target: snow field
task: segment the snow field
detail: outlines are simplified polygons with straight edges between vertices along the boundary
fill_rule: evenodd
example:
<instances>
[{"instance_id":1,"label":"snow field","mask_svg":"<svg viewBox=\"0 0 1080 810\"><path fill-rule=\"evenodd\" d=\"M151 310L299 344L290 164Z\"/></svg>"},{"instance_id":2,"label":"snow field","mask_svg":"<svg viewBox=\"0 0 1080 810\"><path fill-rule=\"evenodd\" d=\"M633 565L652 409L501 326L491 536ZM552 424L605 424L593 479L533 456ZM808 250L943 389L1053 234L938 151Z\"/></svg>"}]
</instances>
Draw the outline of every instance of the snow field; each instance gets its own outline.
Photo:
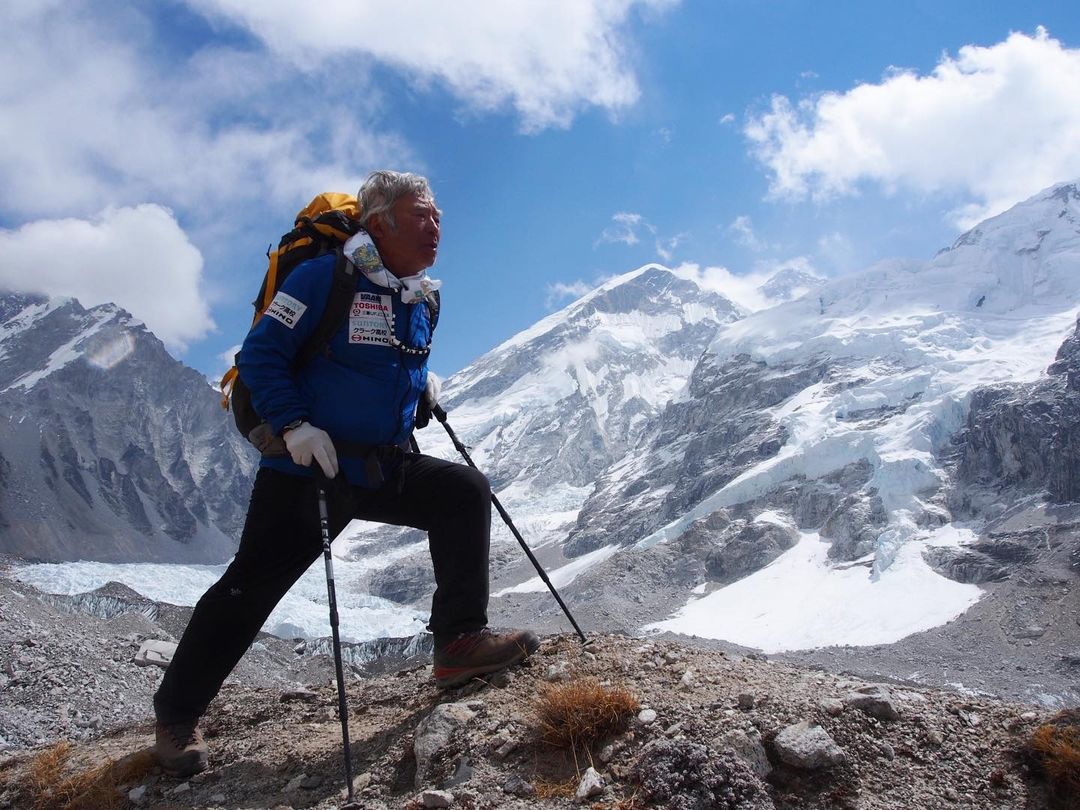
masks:
<instances>
[{"instance_id":1,"label":"snow field","mask_svg":"<svg viewBox=\"0 0 1080 810\"><path fill-rule=\"evenodd\" d=\"M798 543L766 567L730 585L689 602L670 619L642 627L645 632L670 632L729 641L771 653L836 645L870 645L891 643L911 634L936 627L960 615L980 598L977 586L959 584L935 574L923 560L919 543L905 544L891 567L874 580L865 564L835 567L827 560L828 545L814 533L803 533Z\"/></svg>"},{"instance_id":2,"label":"snow field","mask_svg":"<svg viewBox=\"0 0 1080 810\"><path fill-rule=\"evenodd\" d=\"M120 582L148 598L182 606L193 606L203 594L224 572L226 565L120 564L93 562L27 565L13 570L13 577L45 592L70 595L94 590L110 581ZM372 560L350 561L335 557L334 569L341 638L346 641L361 642L379 638L411 636L424 630L428 616L410 608L360 592L358 581L372 570ZM287 639L299 638L312 639L331 635L324 559L320 556L280 602L262 628L265 632Z\"/></svg>"}]
</instances>

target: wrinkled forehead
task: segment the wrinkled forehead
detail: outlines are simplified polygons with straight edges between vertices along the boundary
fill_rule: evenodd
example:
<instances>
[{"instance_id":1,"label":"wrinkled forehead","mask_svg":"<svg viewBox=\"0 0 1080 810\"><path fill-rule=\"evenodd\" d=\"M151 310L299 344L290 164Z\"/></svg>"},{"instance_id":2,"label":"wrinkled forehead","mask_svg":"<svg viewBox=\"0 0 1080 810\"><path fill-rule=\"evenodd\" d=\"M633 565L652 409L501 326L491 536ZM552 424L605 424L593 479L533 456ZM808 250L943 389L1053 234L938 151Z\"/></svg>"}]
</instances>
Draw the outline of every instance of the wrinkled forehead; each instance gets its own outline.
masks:
<instances>
[{"instance_id":1,"label":"wrinkled forehead","mask_svg":"<svg viewBox=\"0 0 1080 810\"><path fill-rule=\"evenodd\" d=\"M441 216L441 211L437 206L434 197L429 194L417 194L408 194L399 199L394 208L398 211L404 211L425 210L433 212L437 216Z\"/></svg>"}]
</instances>

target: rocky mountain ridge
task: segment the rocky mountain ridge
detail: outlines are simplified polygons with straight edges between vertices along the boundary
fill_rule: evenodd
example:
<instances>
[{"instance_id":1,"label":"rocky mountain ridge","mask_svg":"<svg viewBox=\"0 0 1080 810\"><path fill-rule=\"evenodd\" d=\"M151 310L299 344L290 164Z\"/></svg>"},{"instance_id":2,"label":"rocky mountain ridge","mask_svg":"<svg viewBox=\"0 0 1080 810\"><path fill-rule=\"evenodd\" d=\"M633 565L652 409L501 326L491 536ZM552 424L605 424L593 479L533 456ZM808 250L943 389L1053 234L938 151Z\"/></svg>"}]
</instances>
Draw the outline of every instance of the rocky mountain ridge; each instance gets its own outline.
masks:
<instances>
[{"instance_id":1,"label":"rocky mountain ridge","mask_svg":"<svg viewBox=\"0 0 1080 810\"><path fill-rule=\"evenodd\" d=\"M238 541L256 456L223 416L216 397L202 376L172 358L158 339L127 313L111 304L84 310L77 301L2 293L0 301L0 475L0 552L40 561L73 560L188 562L220 562L232 555Z\"/></svg>"}]
</instances>

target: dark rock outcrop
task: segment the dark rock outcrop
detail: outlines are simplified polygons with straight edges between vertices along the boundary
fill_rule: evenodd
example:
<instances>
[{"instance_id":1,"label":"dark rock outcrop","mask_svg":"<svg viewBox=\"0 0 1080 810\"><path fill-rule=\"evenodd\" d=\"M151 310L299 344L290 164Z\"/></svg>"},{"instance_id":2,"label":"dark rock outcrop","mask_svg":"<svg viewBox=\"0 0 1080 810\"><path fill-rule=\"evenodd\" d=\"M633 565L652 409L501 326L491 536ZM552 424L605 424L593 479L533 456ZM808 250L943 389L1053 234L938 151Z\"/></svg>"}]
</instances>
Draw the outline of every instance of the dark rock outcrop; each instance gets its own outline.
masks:
<instances>
[{"instance_id":1,"label":"dark rock outcrop","mask_svg":"<svg viewBox=\"0 0 1080 810\"><path fill-rule=\"evenodd\" d=\"M960 583L977 584L1007 579L1009 575L1009 569L989 556L969 548L934 547L924 550L923 557L931 567L940 574Z\"/></svg>"},{"instance_id":2,"label":"dark rock outcrop","mask_svg":"<svg viewBox=\"0 0 1080 810\"><path fill-rule=\"evenodd\" d=\"M648 461L628 478L624 467L616 464L599 479L564 547L573 557L614 542L623 544L636 541L681 515L752 466L777 454L787 438L785 429L770 417L768 410L826 376L828 364L824 361L806 366L772 367L742 355L718 363L703 356L690 379L688 397L669 405L655 423L653 435L642 454ZM643 497L635 497L635 493L648 493Z\"/></svg>"},{"instance_id":3,"label":"dark rock outcrop","mask_svg":"<svg viewBox=\"0 0 1080 810\"><path fill-rule=\"evenodd\" d=\"M1080 501L1080 336L1075 330L1061 346L1046 378L1029 384L995 386L979 389L973 393L966 426L954 439L958 487L951 494L950 505L962 513L971 514L980 510L980 504L962 485L974 485L996 491L1010 489L1020 492L1046 492L1052 503Z\"/></svg>"},{"instance_id":4,"label":"dark rock outcrop","mask_svg":"<svg viewBox=\"0 0 1080 810\"><path fill-rule=\"evenodd\" d=\"M722 512L717 512L694 525L691 530L714 535L715 546L705 559L706 571L711 579L720 583L732 582L765 566L797 543L798 535L793 529L768 522L752 522L740 521L730 523Z\"/></svg>"},{"instance_id":5,"label":"dark rock outcrop","mask_svg":"<svg viewBox=\"0 0 1080 810\"><path fill-rule=\"evenodd\" d=\"M881 499L876 493L857 493L845 497L828 518L821 529L821 538L833 541L828 553L831 559L849 561L857 559L873 551L877 537L887 524L888 517Z\"/></svg>"},{"instance_id":6,"label":"dark rock outcrop","mask_svg":"<svg viewBox=\"0 0 1080 810\"><path fill-rule=\"evenodd\" d=\"M399 604L409 604L434 591L435 587L434 575L430 557L426 553L403 559L373 574L367 587L371 594Z\"/></svg>"}]
</instances>

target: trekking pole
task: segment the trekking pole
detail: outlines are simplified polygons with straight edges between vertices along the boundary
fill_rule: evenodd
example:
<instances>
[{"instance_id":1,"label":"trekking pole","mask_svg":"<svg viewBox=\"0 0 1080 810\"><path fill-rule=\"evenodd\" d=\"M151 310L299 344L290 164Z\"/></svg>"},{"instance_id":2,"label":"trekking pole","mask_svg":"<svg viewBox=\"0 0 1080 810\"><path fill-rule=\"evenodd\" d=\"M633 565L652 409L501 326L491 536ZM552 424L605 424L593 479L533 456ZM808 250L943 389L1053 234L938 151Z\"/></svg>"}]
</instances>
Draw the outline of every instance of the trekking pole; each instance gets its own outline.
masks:
<instances>
[{"instance_id":1,"label":"trekking pole","mask_svg":"<svg viewBox=\"0 0 1080 810\"><path fill-rule=\"evenodd\" d=\"M342 657L339 634L339 621L332 559L326 488L327 479L320 468L316 468L318 506L321 534L326 572L330 619L335 664L339 712L342 730L345 771L347 783L347 800L340 810L360 810L360 805L354 797L354 793L348 722L348 714L345 690Z\"/></svg>"},{"instance_id":2,"label":"trekking pole","mask_svg":"<svg viewBox=\"0 0 1080 810\"><path fill-rule=\"evenodd\" d=\"M519 543L542 580L547 586L580 638L583 645L588 644L588 640L542 567L513 523L509 515L500 502L496 494L492 492L491 499L498 512ZM469 465L474 469L479 470L464 446L448 423L446 411L437 403L431 408L431 412L443 426L455 447Z\"/></svg>"}]
</instances>

